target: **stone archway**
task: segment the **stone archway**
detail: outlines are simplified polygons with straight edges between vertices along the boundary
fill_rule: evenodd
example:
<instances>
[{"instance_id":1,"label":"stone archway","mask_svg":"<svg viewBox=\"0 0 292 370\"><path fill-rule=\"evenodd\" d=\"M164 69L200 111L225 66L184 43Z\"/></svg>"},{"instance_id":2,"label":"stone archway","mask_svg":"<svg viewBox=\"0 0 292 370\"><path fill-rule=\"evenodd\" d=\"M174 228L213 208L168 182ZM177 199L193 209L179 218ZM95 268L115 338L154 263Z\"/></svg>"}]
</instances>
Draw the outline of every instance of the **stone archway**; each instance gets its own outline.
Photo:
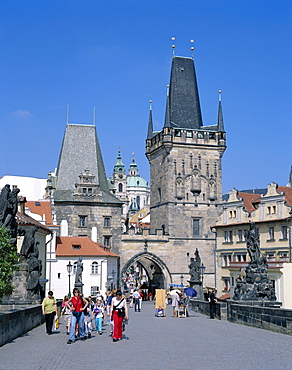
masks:
<instances>
[{"instance_id":1,"label":"stone archway","mask_svg":"<svg viewBox=\"0 0 292 370\"><path fill-rule=\"evenodd\" d=\"M172 277L168 268L161 258L150 252L145 251L140 253L139 253L134 256L125 264L121 270L121 280L126 275L128 270L134 265L140 264L146 272L148 278L149 286L149 290L154 292L154 289L158 288L159 289L167 289L169 285L172 281Z\"/></svg>"}]
</instances>

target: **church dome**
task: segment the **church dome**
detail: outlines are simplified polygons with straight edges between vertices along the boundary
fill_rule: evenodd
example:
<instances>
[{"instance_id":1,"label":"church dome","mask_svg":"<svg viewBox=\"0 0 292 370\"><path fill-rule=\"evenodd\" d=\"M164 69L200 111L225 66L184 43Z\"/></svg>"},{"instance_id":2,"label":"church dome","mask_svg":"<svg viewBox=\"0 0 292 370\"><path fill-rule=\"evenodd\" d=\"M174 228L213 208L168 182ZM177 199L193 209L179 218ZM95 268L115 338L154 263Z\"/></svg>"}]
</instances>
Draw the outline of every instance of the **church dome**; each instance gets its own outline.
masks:
<instances>
[{"instance_id":1,"label":"church dome","mask_svg":"<svg viewBox=\"0 0 292 370\"><path fill-rule=\"evenodd\" d=\"M127 179L127 187L149 187L148 182L146 180L139 176L128 176Z\"/></svg>"}]
</instances>

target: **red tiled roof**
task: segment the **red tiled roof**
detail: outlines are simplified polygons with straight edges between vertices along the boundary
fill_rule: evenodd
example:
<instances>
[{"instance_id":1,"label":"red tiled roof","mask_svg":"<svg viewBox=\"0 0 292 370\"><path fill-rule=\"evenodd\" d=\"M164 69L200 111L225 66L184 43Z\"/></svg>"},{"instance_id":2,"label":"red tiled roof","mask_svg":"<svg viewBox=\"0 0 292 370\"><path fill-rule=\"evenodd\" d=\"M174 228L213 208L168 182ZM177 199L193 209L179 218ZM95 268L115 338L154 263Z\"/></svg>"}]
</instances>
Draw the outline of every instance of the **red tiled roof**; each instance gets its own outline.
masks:
<instances>
[{"instance_id":1,"label":"red tiled roof","mask_svg":"<svg viewBox=\"0 0 292 370\"><path fill-rule=\"evenodd\" d=\"M292 206L292 188L290 187L280 186L279 185L277 189L279 193L284 192L285 194L285 199L288 205L291 206Z\"/></svg>"},{"instance_id":2,"label":"red tiled roof","mask_svg":"<svg viewBox=\"0 0 292 370\"><path fill-rule=\"evenodd\" d=\"M242 192L238 192L237 196L239 197L237 198L242 198L244 203L244 206L249 213L252 213L256 209L254 206L254 204L259 203L261 198L259 194L247 193Z\"/></svg>"},{"instance_id":3,"label":"red tiled roof","mask_svg":"<svg viewBox=\"0 0 292 370\"><path fill-rule=\"evenodd\" d=\"M44 201L27 201L25 204L26 207L33 213L35 213L43 217L44 214L45 216L45 220L47 225L52 225L53 221L50 201L46 201L42 200Z\"/></svg>"},{"instance_id":4,"label":"red tiled roof","mask_svg":"<svg viewBox=\"0 0 292 370\"><path fill-rule=\"evenodd\" d=\"M50 229L48 228L44 225L37 221L31 217L25 214L18 212L17 212L16 216L16 220L18 225L36 225L45 230L51 233Z\"/></svg>"},{"instance_id":5,"label":"red tiled roof","mask_svg":"<svg viewBox=\"0 0 292 370\"><path fill-rule=\"evenodd\" d=\"M57 237L56 244L56 257L69 256L101 256L116 257L120 257L112 252L111 253L110 248L94 242L87 236L71 237ZM74 249L73 246L81 246L78 248Z\"/></svg>"}]
</instances>

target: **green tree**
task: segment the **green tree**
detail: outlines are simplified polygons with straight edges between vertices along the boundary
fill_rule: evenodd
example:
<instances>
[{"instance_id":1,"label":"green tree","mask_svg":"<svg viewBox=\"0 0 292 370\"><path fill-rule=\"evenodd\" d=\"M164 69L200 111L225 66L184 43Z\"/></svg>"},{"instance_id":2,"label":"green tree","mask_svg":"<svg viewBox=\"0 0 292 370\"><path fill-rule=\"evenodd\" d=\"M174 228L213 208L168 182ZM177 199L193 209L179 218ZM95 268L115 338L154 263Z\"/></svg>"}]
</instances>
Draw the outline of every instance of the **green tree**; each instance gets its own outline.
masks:
<instances>
[{"instance_id":1,"label":"green tree","mask_svg":"<svg viewBox=\"0 0 292 370\"><path fill-rule=\"evenodd\" d=\"M9 231L1 226L0 228L0 299L6 295L10 295L13 291L15 287L12 284L12 280L13 274L18 268L17 264L19 259L19 256L17 252L17 248L15 244L11 244L10 241Z\"/></svg>"}]
</instances>

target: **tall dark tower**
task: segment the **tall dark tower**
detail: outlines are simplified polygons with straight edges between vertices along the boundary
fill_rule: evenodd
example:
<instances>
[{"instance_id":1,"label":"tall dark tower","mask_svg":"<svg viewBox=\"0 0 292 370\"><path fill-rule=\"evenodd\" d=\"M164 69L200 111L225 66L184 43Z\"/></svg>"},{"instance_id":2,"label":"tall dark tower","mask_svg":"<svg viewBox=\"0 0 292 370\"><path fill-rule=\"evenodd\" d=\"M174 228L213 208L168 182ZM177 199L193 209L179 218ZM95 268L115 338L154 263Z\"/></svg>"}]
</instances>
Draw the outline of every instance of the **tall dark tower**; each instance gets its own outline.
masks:
<instances>
[{"instance_id":1,"label":"tall dark tower","mask_svg":"<svg viewBox=\"0 0 292 370\"><path fill-rule=\"evenodd\" d=\"M165 121L163 129L158 132L153 132L152 117L152 109L150 113L146 146L146 154L150 164L151 192L150 210L151 218L151 234L155 233L157 229L162 229L164 234L169 236L167 261L165 261L173 276L188 271L187 262L187 256L192 257L197 247L202 261L206 267L206 278L205 283L215 287L215 236L211 229L218 217L222 200L222 167L221 160L226 147L226 135L224 130L221 99L221 91L219 97L218 122L213 126L203 126L197 82L193 58L173 56L172 63L169 90L166 106Z\"/></svg>"}]
</instances>

